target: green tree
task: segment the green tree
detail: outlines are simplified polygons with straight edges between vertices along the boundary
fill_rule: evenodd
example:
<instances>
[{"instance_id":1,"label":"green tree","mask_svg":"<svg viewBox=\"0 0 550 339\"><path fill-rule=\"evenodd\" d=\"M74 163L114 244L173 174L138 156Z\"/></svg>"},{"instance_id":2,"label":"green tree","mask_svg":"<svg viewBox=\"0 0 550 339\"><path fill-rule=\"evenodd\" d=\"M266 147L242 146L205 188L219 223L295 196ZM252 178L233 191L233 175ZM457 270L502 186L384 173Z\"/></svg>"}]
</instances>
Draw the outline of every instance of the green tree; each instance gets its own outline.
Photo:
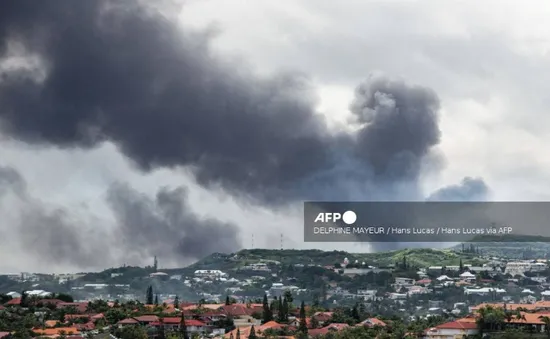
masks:
<instances>
[{"instance_id":1,"label":"green tree","mask_svg":"<svg viewBox=\"0 0 550 339\"><path fill-rule=\"evenodd\" d=\"M300 320L299 321L299 326L298 331L300 332L300 336L304 338L308 338L308 331L306 319L306 315L305 304L303 300L301 303L299 315Z\"/></svg>"},{"instance_id":2,"label":"green tree","mask_svg":"<svg viewBox=\"0 0 550 339\"><path fill-rule=\"evenodd\" d=\"M179 298L176 294L174 301L174 307L175 309L179 309Z\"/></svg>"},{"instance_id":3,"label":"green tree","mask_svg":"<svg viewBox=\"0 0 550 339\"><path fill-rule=\"evenodd\" d=\"M290 290L286 290L284 293L284 298L288 303L292 303L294 299L293 298L292 294Z\"/></svg>"},{"instance_id":4,"label":"green tree","mask_svg":"<svg viewBox=\"0 0 550 339\"><path fill-rule=\"evenodd\" d=\"M319 328L320 326L319 319L318 321L317 317L313 316L311 318L311 328Z\"/></svg>"},{"instance_id":5,"label":"green tree","mask_svg":"<svg viewBox=\"0 0 550 339\"><path fill-rule=\"evenodd\" d=\"M273 314L268 302L268 299L266 294L264 294L263 301L262 323L266 323L273 320Z\"/></svg>"},{"instance_id":6,"label":"green tree","mask_svg":"<svg viewBox=\"0 0 550 339\"><path fill-rule=\"evenodd\" d=\"M138 326L125 326L116 330L115 331L115 336L121 339L148 339L148 336L146 331L144 327Z\"/></svg>"},{"instance_id":7,"label":"green tree","mask_svg":"<svg viewBox=\"0 0 550 339\"><path fill-rule=\"evenodd\" d=\"M156 294L154 300L154 305L158 306L159 304L159 299L158 294Z\"/></svg>"},{"instance_id":8,"label":"green tree","mask_svg":"<svg viewBox=\"0 0 550 339\"><path fill-rule=\"evenodd\" d=\"M28 305L28 298L27 291L25 290L23 290L21 294L20 305L22 307L27 307Z\"/></svg>"},{"instance_id":9,"label":"green tree","mask_svg":"<svg viewBox=\"0 0 550 339\"><path fill-rule=\"evenodd\" d=\"M353 318L357 321L355 322L360 322L361 320L361 316L360 316L357 304L353 307L352 312L352 318Z\"/></svg>"},{"instance_id":10,"label":"green tree","mask_svg":"<svg viewBox=\"0 0 550 339\"><path fill-rule=\"evenodd\" d=\"M189 335L188 333L186 324L185 319L184 312L182 311L180 324L179 333L179 337L182 339L189 339Z\"/></svg>"},{"instance_id":11,"label":"green tree","mask_svg":"<svg viewBox=\"0 0 550 339\"><path fill-rule=\"evenodd\" d=\"M546 316L540 316L539 318L544 324L544 330L548 338L550 339L550 317Z\"/></svg>"},{"instance_id":12,"label":"green tree","mask_svg":"<svg viewBox=\"0 0 550 339\"><path fill-rule=\"evenodd\" d=\"M146 304L151 305L154 303L154 298L153 287L151 285L147 288L146 295Z\"/></svg>"},{"instance_id":13,"label":"green tree","mask_svg":"<svg viewBox=\"0 0 550 339\"><path fill-rule=\"evenodd\" d=\"M254 325L252 325L249 336L248 335L248 339L257 339L257 337L255 331Z\"/></svg>"},{"instance_id":14,"label":"green tree","mask_svg":"<svg viewBox=\"0 0 550 339\"><path fill-rule=\"evenodd\" d=\"M231 305L230 299L229 296L226 296L225 306L226 305Z\"/></svg>"},{"instance_id":15,"label":"green tree","mask_svg":"<svg viewBox=\"0 0 550 339\"><path fill-rule=\"evenodd\" d=\"M164 324L164 318L160 317L159 320L160 325L158 330L157 339L166 339L166 336Z\"/></svg>"},{"instance_id":16,"label":"green tree","mask_svg":"<svg viewBox=\"0 0 550 339\"><path fill-rule=\"evenodd\" d=\"M105 312L105 318L108 322L110 324L115 324L120 321L128 317L126 313L123 309L119 308L112 308Z\"/></svg>"},{"instance_id":17,"label":"green tree","mask_svg":"<svg viewBox=\"0 0 550 339\"><path fill-rule=\"evenodd\" d=\"M55 296L56 299L61 300L65 302L71 303L74 302L74 298L70 295L65 293L60 293Z\"/></svg>"}]
</instances>

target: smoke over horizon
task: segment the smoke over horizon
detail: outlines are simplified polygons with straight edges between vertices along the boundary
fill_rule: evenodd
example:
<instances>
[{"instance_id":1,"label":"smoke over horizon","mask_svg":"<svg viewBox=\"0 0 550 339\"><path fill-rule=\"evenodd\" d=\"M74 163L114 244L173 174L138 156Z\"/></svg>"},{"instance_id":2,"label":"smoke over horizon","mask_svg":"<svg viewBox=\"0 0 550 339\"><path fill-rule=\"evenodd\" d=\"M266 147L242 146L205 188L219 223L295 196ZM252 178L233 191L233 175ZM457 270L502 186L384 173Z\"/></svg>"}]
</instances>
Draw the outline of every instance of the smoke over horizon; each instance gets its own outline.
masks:
<instances>
[{"instance_id":1,"label":"smoke over horizon","mask_svg":"<svg viewBox=\"0 0 550 339\"><path fill-rule=\"evenodd\" d=\"M31 0L7 2L0 13L0 63L19 58L36 58L37 67L21 66L0 67L0 133L31 145L45 145L67 149L91 149L105 142L112 142L140 171L149 172L157 168L190 169L198 183L205 188L220 187L234 196L276 209L304 200L422 200L426 198L419 185L421 171L438 161L432 152L442 139L438 118L440 103L434 90L383 77L371 77L357 87L350 111L354 119L355 132L334 132L329 129L323 116L316 112L316 90L307 77L297 73L282 73L270 78L260 78L238 64L222 59L210 51L210 35L183 27L138 1L128 1L115 6L109 1L80 2L61 0L36 6ZM185 205L185 189L161 189L155 198L142 197L130 187L117 184L109 188L107 201L116 218L116 234L123 239L120 246L124 250L137 244L148 253L194 259L210 251L241 249L238 227L211 220L198 220ZM23 202L37 205L20 229L49 231L45 247L36 253L45 258L87 264L87 248L66 248L65 238L78 245L83 242L78 227L62 214L43 215L39 203ZM461 184L442 189L429 197L437 199L484 199L489 191L482 179L466 179ZM82 255L63 259L63 254L78 250ZM46 249L55 244L60 252L49 253ZM0 177L0 187L8 185Z\"/></svg>"}]
</instances>

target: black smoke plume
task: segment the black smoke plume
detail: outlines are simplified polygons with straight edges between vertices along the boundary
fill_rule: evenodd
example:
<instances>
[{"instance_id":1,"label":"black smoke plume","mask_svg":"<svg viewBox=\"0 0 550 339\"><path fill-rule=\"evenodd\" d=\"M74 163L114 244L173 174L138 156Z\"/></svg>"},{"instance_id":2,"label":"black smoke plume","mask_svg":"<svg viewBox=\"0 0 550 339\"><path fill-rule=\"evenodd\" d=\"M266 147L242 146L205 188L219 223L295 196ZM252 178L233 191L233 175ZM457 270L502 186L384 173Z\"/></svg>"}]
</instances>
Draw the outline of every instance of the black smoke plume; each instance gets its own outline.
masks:
<instances>
[{"instance_id":1,"label":"black smoke plume","mask_svg":"<svg viewBox=\"0 0 550 339\"><path fill-rule=\"evenodd\" d=\"M407 199L424 199L417 183L419 174L440 139L438 123L439 100L433 91L380 77L371 78L358 87L351 111L355 117L355 132L333 134L315 110L316 100L314 89L304 75L289 73L269 78L257 77L243 64L222 60L209 50L211 35L182 28L174 21L140 1L111 2L106 0L86 1L61 0L49 1L16 0L3 2L0 12L0 60L34 57L39 61L36 67L11 67L3 70L0 82L0 133L28 143L66 148L90 148L106 141L112 142L144 172L159 167L185 167L192 170L198 182L204 186L219 186L236 195L243 195L271 205L306 199L340 200ZM131 212L151 204L134 198L130 190L119 189L111 194L110 200L127 232L143 228L146 220L156 225L166 234L154 239L160 243L168 239L176 227L192 228L198 236L210 233L187 222L187 215L174 209L175 192L163 192L154 204L163 211L162 218ZM205 241L183 241L180 250L186 252L188 247ZM209 230L221 232L216 226L204 226ZM232 237L225 233L215 233L221 237Z\"/></svg>"},{"instance_id":2,"label":"black smoke plume","mask_svg":"<svg viewBox=\"0 0 550 339\"><path fill-rule=\"evenodd\" d=\"M489 187L487 185L481 178L477 178L465 177L460 184L447 186L434 192L428 197L427 201L448 201L452 202L471 201L486 201L490 193Z\"/></svg>"},{"instance_id":3,"label":"black smoke plume","mask_svg":"<svg viewBox=\"0 0 550 339\"><path fill-rule=\"evenodd\" d=\"M200 259L214 252L230 253L240 248L239 229L234 225L221 223L215 220L202 219L190 212L186 202L187 194L185 188L170 189L164 188L159 191L154 199L141 194L124 184L115 184L109 189L108 200L121 227L117 228L114 236L120 240L120 245L126 249L136 248L147 252L145 256L150 258L156 255L162 258L172 258L175 252L180 259Z\"/></svg>"},{"instance_id":4,"label":"black smoke plume","mask_svg":"<svg viewBox=\"0 0 550 339\"><path fill-rule=\"evenodd\" d=\"M0 205L4 197L13 196L19 208L11 212L3 211L3 222L0 228L3 238L17 244L42 264L60 263L82 268L86 267L91 268L108 263L114 263L115 258L125 258L117 264L140 264L156 256L160 258L179 262L183 265L214 252L232 252L241 248L239 229L234 225L198 217L190 211L187 201L186 189L182 188L173 189L161 188L154 198L140 193L121 183L113 184L108 191L108 202L117 220L116 224L105 227L105 220L83 217L81 211L76 211L44 202L32 196L23 177L14 168L0 167ZM15 224L5 224L6 216L5 212L9 214Z\"/></svg>"}]
</instances>

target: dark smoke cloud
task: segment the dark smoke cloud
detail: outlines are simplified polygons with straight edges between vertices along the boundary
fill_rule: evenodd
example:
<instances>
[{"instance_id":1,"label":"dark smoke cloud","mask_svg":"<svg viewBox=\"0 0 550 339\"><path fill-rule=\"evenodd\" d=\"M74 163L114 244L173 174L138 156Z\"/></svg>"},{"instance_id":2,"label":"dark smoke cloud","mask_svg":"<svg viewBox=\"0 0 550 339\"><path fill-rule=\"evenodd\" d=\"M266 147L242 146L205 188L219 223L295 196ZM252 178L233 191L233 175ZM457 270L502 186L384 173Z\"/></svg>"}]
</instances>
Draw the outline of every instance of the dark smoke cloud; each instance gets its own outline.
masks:
<instances>
[{"instance_id":1,"label":"dark smoke cloud","mask_svg":"<svg viewBox=\"0 0 550 339\"><path fill-rule=\"evenodd\" d=\"M171 190L166 188L160 190L154 199L139 193L123 184L113 184L108 191L108 200L118 222L106 228L99 224L105 220L90 220L85 218L78 212L52 205L34 198L26 189L27 185L24 179L14 168L0 167L0 207L2 207L2 198L11 193L17 198L16 225L3 223L0 231L10 238L10 242L19 241L18 245L42 263L58 263L81 267L96 267L103 264L142 263L156 255L162 260L178 260L183 265L214 252L233 252L241 248L239 231L236 226L198 217L189 211L186 201L186 189L180 188Z\"/></svg>"},{"instance_id":2,"label":"dark smoke cloud","mask_svg":"<svg viewBox=\"0 0 550 339\"><path fill-rule=\"evenodd\" d=\"M18 200L19 209L11 216L15 218L16 225L7 224L4 220L1 231L9 238L10 244L18 241L21 248L34 257L41 263L65 263L82 267L91 267L102 261L108 260L112 257L108 246L104 246L105 235L93 230L95 225L90 225L67 210L51 206L33 197L29 194L25 180L15 169L7 167L0 167L0 199L4 197L9 193L13 193ZM5 220L7 215L3 215Z\"/></svg>"},{"instance_id":3,"label":"dark smoke cloud","mask_svg":"<svg viewBox=\"0 0 550 339\"><path fill-rule=\"evenodd\" d=\"M409 86L401 81L391 80L383 78L374 78L358 86L355 93L355 99L351 106L351 111L365 127L359 132L357 141L359 156L372 166L374 173L390 181L399 180L406 178L415 180L419 173L422 159L427 155L431 148L439 143L441 135L438 124L438 112L440 105L437 95L430 89L417 86Z\"/></svg>"},{"instance_id":4,"label":"dark smoke cloud","mask_svg":"<svg viewBox=\"0 0 550 339\"><path fill-rule=\"evenodd\" d=\"M198 259L215 252L231 253L241 248L239 230L235 225L221 223L215 220L199 218L190 212L186 203L186 190L182 188L170 190L166 188L160 190L154 200L140 194L126 185L118 184L111 186L108 199L120 226L117 230L116 236L124 248L138 248L146 252L144 257L152 257L156 255L162 258L173 258L175 253L180 260Z\"/></svg>"},{"instance_id":5,"label":"dark smoke cloud","mask_svg":"<svg viewBox=\"0 0 550 339\"><path fill-rule=\"evenodd\" d=\"M465 177L460 184L444 187L436 191L429 196L427 200L430 201L454 201L458 202L463 201L486 201L490 192L489 188L482 178L477 178Z\"/></svg>"},{"instance_id":6,"label":"dark smoke cloud","mask_svg":"<svg viewBox=\"0 0 550 339\"><path fill-rule=\"evenodd\" d=\"M315 113L316 98L309 80L301 74L282 74L268 79L255 76L243 64L220 61L209 49L210 35L181 29L174 22L136 1L117 2L60 0L37 3L30 0L4 2L0 14L0 61L11 53L14 42L25 47L26 53L39 56L44 66L45 78L37 80L36 72L18 68L3 72L0 84L0 132L28 143L69 148L91 148L105 141L111 141L144 172L160 167L186 167L192 169L198 182L204 186L220 186L233 194L244 195L272 205L301 199L330 200L424 200L417 181L422 167L428 165L430 152L440 141L438 122L439 101L434 91L379 77L372 77L358 87L350 110L355 115L357 131L335 135L329 131L323 118ZM180 191L163 191L153 200L142 197L129 187L116 186L109 192L109 199L121 226L118 236L126 246L140 246L149 254L164 255L174 251L182 256L199 256L212 251L233 250L237 245L235 229L210 221L200 221L186 212L184 194Z\"/></svg>"},{"instance_id":7,"label":"dark smoke cloud","mask_svg":"<svg viewBox=\"0 0 550 339\"><path fill-rule=\"evenodd\" d=\"M346 198L345 188L351 181L365 192L362 197L376 196L382 185L416 181L423 157L440 141L437 120L438 98L431 90L381 78L373 78L358 87L352 111L363 126L358 132L334 136L329 132L323 119L315 113L314 90L302 75L286 74L264 80L247 73L243 65L220 62L209 50L209 35L183 31L171 21L131 0L107 9L106 1L80 2L59 0L36 6L35 2L24 0L7 4L0 15L0 44L16 41L43 59L47 75L43 82L33 81L28 71L15 70L5 73L0 86L1 119L4 133L28 142L52 144L62 147L90 147L104 140L112 141L143 170L164 166L187 166L193 169L199 182L204 185L217 184L234 193L245 194L270 202L301 198L312 199L322 194L321 190L305 188L322 184Z\"/></svg>"}]
</instances>

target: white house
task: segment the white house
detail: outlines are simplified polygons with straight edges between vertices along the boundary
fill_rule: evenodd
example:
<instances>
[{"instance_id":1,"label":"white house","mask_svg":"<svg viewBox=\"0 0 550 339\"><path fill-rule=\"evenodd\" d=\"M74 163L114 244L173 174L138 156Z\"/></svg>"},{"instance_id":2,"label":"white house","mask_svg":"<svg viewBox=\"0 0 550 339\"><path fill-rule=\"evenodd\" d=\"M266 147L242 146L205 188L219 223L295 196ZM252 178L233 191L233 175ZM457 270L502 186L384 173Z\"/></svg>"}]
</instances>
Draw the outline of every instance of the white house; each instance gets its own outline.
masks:
<instances>
[{"instance_id":1,"label":"white house","mask_svg":"<svg viewBox=\"0 0 550 339\"><path fill-rule=\"evenodd\" d=\"M194 273L195 276L201 278L218 278L227 277L227 274L219 270L196 270Z\"/></svg>"},{"instance_id":2,"label":"white house","mask_svg":"<svg viewBox=\"0 0 550 339\"><path fill-rule=\"evenodd\" d=\"M469 295L472 294L482 295L486 295L490 293L497 293L499 294L506 293L506 290L502 289L495 288L491 288L485 287L486 288L472 289L465 288L465 294Z\"/></svg>"},{"instance_id":3,"label":"white house","mask_svg":"<svg viewBox=\"0 0 550 339\"><path fill-rule=\"evenodd\" d=\"M518 275L523 275L526 271L535 272L539 272L544 270L548 267L545 263L525 261L518 262L509 262L506 264L505 273L513 276Z\"/></svg>"},{"instance_id":4,"label":"white house","mask_svg":"<svg viewBox=\"0 0 550 339\"><path fill-rule=\"evenodd\" d=\"M465 280L475 280L476 278L477 277L473 274L467 271L468 272L463 272L465 273L460 274L460 278L464 279Z\"/></svg>"},{"instance_id":5,"label":"white house","mask_svg":"<svg viewBox=\"0 0 550 339\"><path fill-rule=\"evenodd\" d=\"M6 295L11 297L15 299L16 298L20 298L21 296L21 294L17 292L12 292L14 291L6 293Z\"/></svg>"},{"instance_id":6,"label":"white house","mask_svg":"<svg viewBox=\"0 0 550 339\"><path fill-rule=\"evenodd\" d=\"M426 330L423 339L452 339L461 338L472 335L476 335L478 333L477 326L475 322L465 322L456 321L452 322L448 322Z\"/></svg>"}]
</instances>

